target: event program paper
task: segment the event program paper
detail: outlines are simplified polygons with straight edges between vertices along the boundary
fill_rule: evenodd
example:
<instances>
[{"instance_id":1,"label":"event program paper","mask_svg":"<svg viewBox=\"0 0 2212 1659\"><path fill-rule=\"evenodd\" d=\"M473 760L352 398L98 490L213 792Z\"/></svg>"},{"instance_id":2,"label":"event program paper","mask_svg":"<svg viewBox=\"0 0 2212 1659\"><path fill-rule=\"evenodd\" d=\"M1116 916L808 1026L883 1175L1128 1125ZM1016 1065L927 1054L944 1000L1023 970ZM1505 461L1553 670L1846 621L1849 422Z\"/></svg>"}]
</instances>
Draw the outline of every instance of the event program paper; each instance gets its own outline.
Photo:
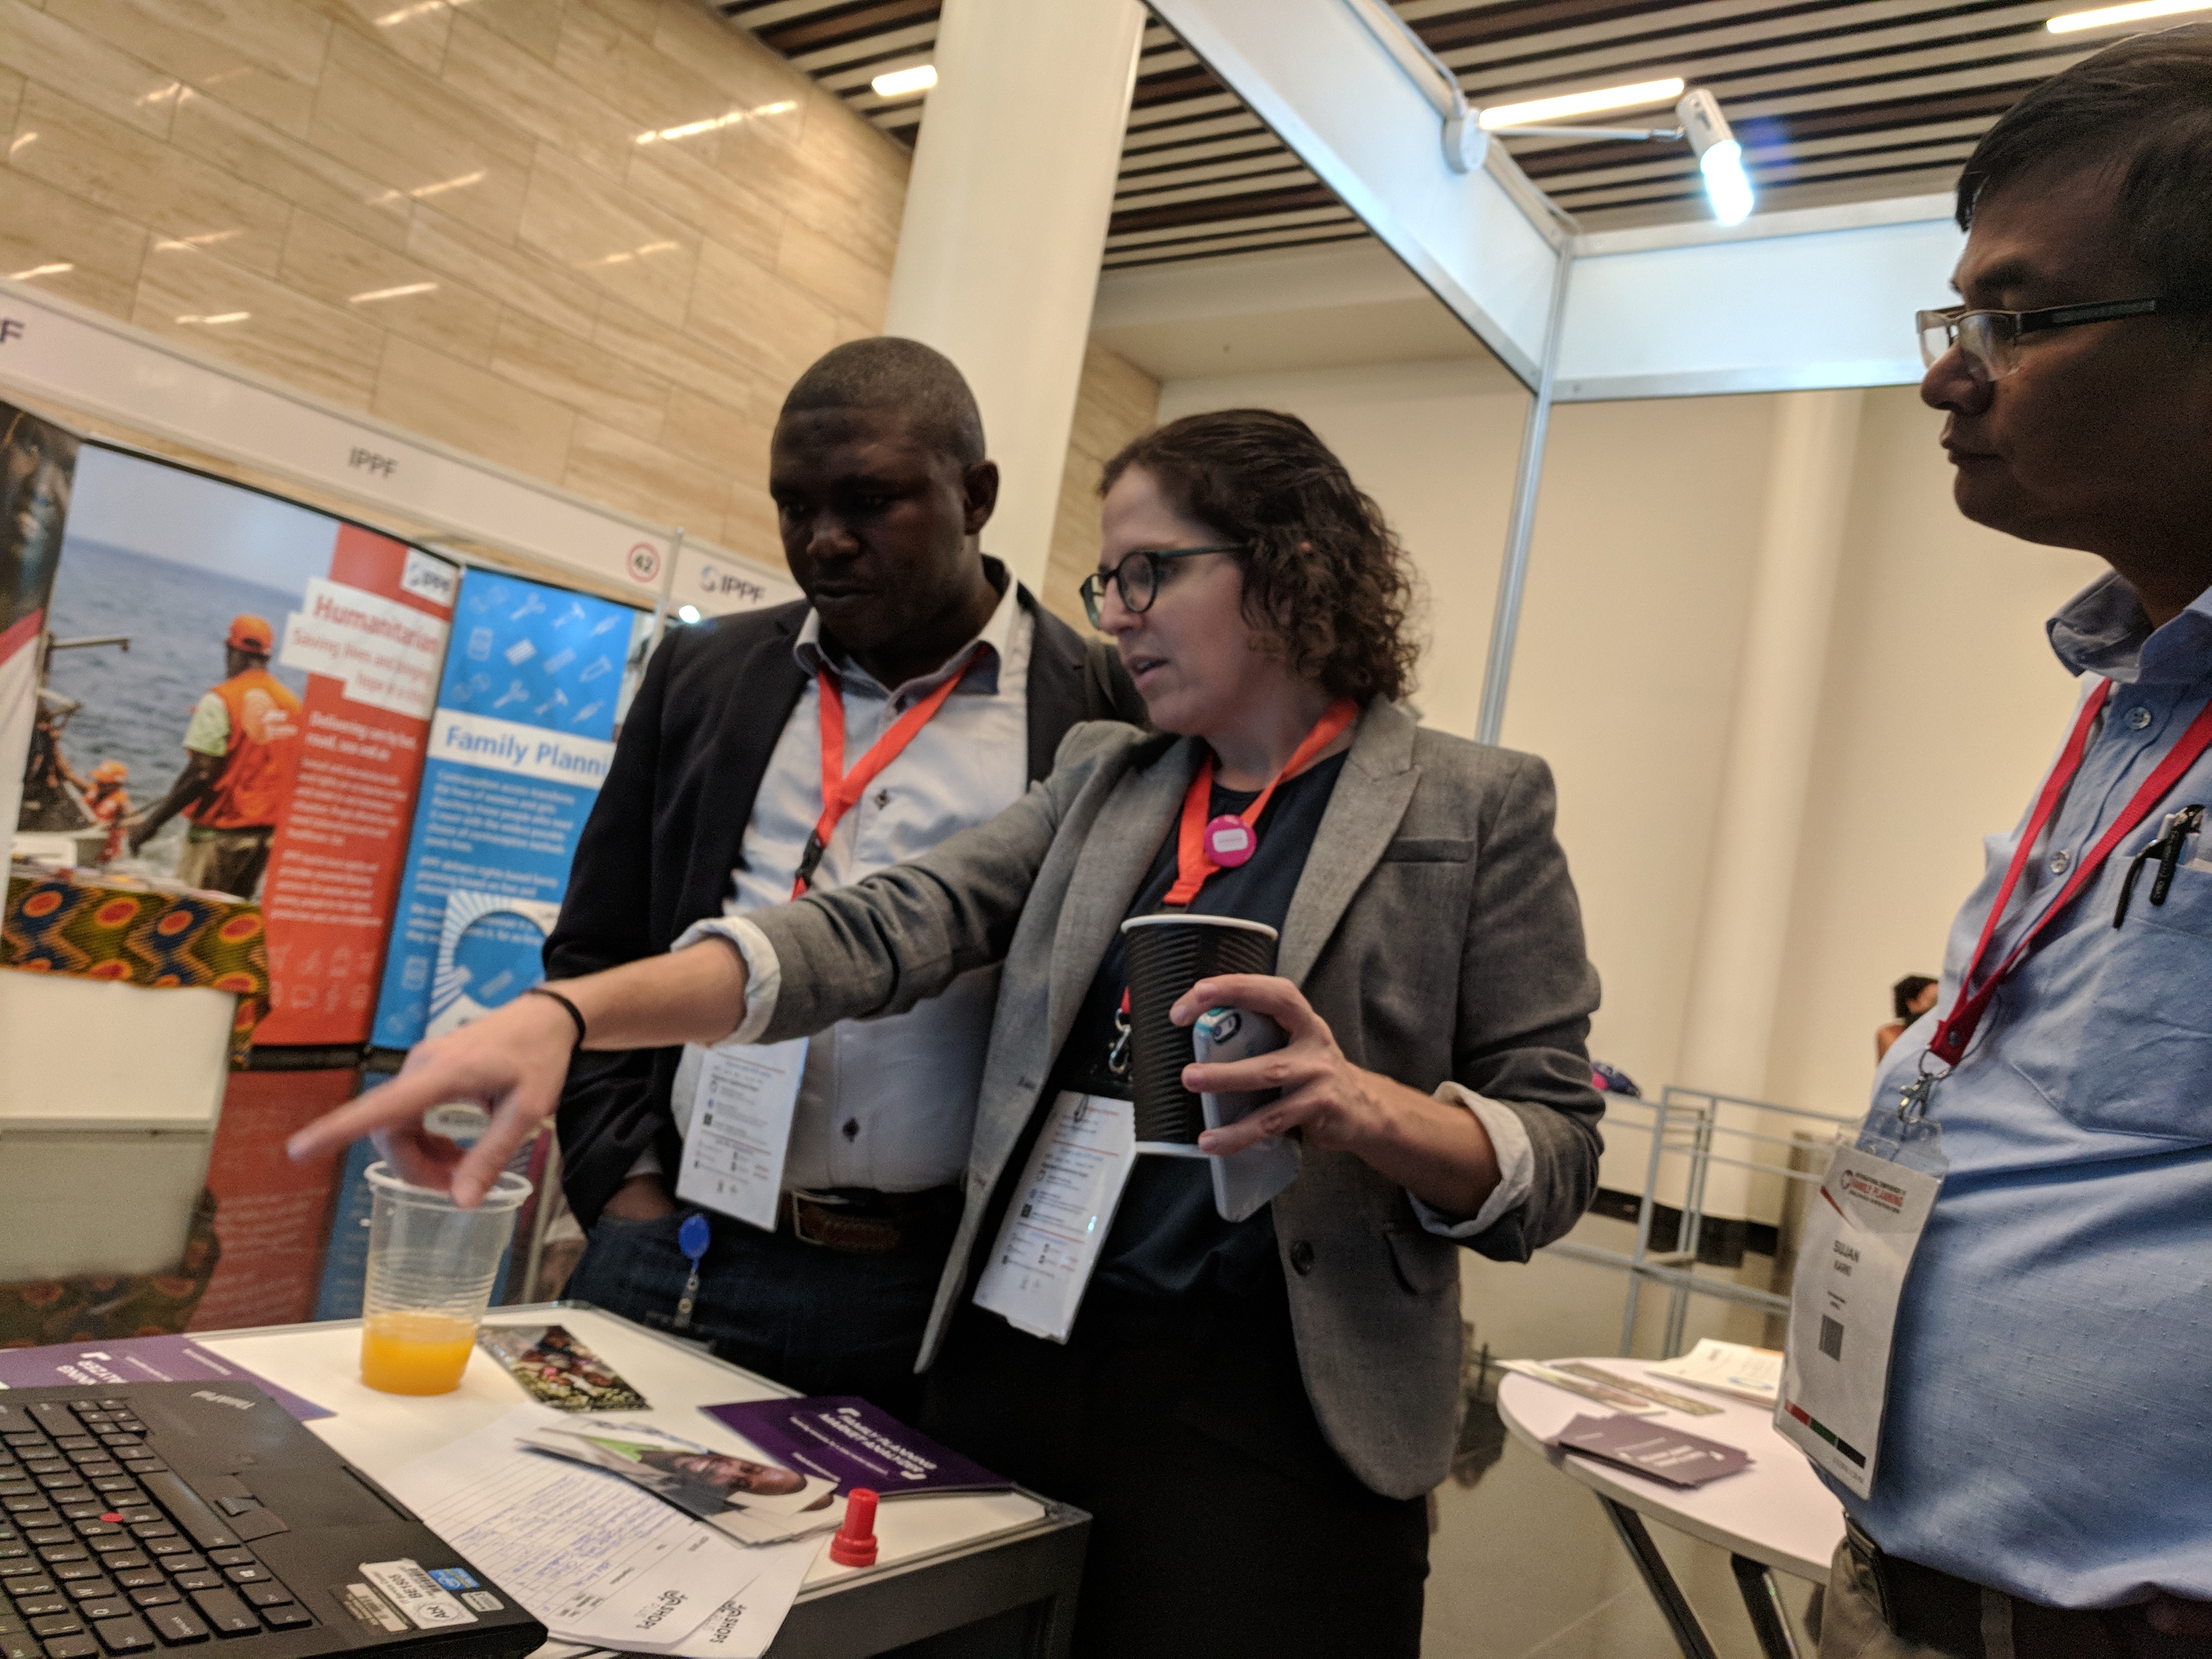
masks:
<instances>
[{"instance_id":1,"label":"event program paper","mask_svg":"<svg viewBox=\"0 0 2212 1659\"><path fill-rule=\"evenodd\" d=\"M385 1483L422 1519L548 1626L556 1641L690 1659L757 1659L772 1642L818 1549L819 1539L750 1548L736 1543L613 1474L522 1449L515 1437L562 1422L560 1413L533 1405L519 1407L489 1427L405 1466Z\"/></svg>"}]
</instances>

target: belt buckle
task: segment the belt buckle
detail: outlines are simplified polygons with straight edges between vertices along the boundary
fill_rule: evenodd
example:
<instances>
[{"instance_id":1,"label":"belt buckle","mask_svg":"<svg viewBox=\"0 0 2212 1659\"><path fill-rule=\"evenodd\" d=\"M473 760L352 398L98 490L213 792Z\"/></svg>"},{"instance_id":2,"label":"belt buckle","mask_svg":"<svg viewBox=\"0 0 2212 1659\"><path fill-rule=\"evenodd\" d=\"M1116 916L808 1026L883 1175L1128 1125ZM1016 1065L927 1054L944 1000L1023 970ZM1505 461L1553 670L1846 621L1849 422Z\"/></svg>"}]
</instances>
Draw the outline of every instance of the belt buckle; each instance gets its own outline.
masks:
<instances>
[{"instance_id":1,"label":"belt buckle","mask_svg":"<svg viewBox=\"0 0 2212 1659\"><path fill-rule=\"evenodd\" d=\"M797 1239L810 1245L853 1254L886 1255L896 1253L903 1243L904 1231L896 1218L890 1217L844 1214L842 1204L794 1189L791 1194L793 1234ZM808 1206L814 1208L823 1229L818 1234L808 1232L804 1218Z\"/></svg>"},{"instance_id":2,"label":"belt buckle","mask_svg":"<svg viewBox=\"0 0 2212 1659\"><path fill-rule=\"evenodd\" d=\"M809 1232L807 1224L807 1211L810 1206L817 1210L826 1207L824 1200L814 1194L793 1189L783 1194L787 1206L793 1236L799 1241L817 1248L830 1248L830 1240Z\"/></svg>"}]
</instances>

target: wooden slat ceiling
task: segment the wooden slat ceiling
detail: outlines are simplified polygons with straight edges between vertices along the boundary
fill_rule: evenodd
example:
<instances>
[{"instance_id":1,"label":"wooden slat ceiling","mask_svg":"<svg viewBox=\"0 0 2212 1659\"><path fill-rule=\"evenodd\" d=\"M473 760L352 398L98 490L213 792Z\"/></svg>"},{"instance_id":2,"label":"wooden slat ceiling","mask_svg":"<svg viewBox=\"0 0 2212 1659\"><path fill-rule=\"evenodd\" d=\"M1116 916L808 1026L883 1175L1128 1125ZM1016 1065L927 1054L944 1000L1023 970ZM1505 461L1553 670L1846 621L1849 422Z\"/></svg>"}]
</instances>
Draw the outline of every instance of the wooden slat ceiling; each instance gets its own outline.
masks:
<instances>
[{"instance_id":1,"label":"wooden slat ceiling","mask_svg":"<svg viewBox=\"0 0 2212 1659\"><path fill-rule=\"evenodd\" d=\"M2116 38L2115 29L2054 36L2044 21L2086 1L1836 0L1793 4L1765 0L1392 0L1480 106L1674 76L1714 92L1743 143L1763 210L1948 191L1978 134L2031 86ZM1156 19L1147 28L1105 260L1109 268L1194 259L1252 250L1358 240L1367 234L1340 201ZM924 97L884 100L868 84L878 73L928 61L939 6L932 0L720 0L720 9L900 140L911 143L927 109ZM1528 175L1590 230L1700 217L1706 210L1693 159L1680 142L1638 144L1519 138L1506 143ZM1671 125L1671 112L1662 108L1583 118L1603 124Z\"/></svg>"}]
</instances>

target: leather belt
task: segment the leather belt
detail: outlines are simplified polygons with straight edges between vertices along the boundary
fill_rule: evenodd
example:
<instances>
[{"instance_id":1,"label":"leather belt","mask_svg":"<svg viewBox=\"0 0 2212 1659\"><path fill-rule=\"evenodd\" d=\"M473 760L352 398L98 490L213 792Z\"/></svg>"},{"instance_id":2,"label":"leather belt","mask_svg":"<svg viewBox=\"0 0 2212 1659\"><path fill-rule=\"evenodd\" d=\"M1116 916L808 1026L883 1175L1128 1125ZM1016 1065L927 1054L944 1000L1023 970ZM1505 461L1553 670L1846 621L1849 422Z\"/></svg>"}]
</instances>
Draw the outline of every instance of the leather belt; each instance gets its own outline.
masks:
<instances>
[{"instance_id":1,"label":"leather belt","mask_svg":"<svg viewBox=\"0 0 2212 1659\"><path fill-rule=\"evenodd\" d=\"M1856 1523L1846 1519L1846 1545L1867 1576L1883 1620L1893 1634L1958 1659L1990 1659L1985 1633L1992 1620L2008 1631L2013 1659L2212 1659L2212 1638L2172 1637L2156 1631L2148 1623L2141 1605L2100 1610L2061 1610L2027 1601L1884 1552Z\"/></svg>"},{"instance_id":2,"label":"leather belt","mask_svg":"<svg viewBox=\"0 0 2212 1659\"><path fill-rule=\"evenodd\" d=\"M785 1191L778 1206L778 1231L810 1245L854 1254L885 1255L946 1249L957 1228L963 1205L962 1188L956 1184L917 1193L891 1194L864 1189L838 1189L825 1193Z\"/></svg>"}]
</instances>

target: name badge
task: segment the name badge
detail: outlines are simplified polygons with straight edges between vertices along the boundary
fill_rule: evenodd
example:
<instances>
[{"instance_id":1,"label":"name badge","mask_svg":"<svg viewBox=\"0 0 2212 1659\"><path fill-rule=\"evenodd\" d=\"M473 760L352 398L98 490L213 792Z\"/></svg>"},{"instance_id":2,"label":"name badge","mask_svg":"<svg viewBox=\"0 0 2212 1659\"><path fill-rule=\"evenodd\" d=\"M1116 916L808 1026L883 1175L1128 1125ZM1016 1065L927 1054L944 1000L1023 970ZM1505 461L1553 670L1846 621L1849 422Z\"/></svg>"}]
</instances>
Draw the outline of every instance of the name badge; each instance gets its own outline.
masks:
<instances>
[{"instance_id":1,"label":"name badge","mask_svg":"<svg viewBox=\"0 0 2212 1659\"><path fill-rule=\"evenodd\" d=\"M675 1192L678 1199L773 1231L809 1040L800 1037L774 1044L743 1045L698 1050L698 1074L684 1133L684 1156Z\"/></svg>"},{"instance_id":2,"label":"name badge","mask_svg":"<svg viewBox=\"0 0 2212 1659\"><path fill-rule=\"evenodd\" d=\"M1133 1102L1063 1091L1054 1101L1024 1169L975 1293L974 1302L1029 1334L1066 1343L1137 1156Z\"/></svg>"},{"instance_id":3,"label":"name badge","mask_svg":"<svg viewBox=\"0 0 2212 1659\"><path fill-rule=\"evenodd\" d=\"M1862 1498L1871 1495L1890 1365L1893 1328L1905 1279L1942 1179L1854 1146L1837 1148L1804 1225L1784 1352L1784 1374L1773 1422L1778 1432L1804 1450L1813 1462Z\"/></svg>"}]
</instances>

